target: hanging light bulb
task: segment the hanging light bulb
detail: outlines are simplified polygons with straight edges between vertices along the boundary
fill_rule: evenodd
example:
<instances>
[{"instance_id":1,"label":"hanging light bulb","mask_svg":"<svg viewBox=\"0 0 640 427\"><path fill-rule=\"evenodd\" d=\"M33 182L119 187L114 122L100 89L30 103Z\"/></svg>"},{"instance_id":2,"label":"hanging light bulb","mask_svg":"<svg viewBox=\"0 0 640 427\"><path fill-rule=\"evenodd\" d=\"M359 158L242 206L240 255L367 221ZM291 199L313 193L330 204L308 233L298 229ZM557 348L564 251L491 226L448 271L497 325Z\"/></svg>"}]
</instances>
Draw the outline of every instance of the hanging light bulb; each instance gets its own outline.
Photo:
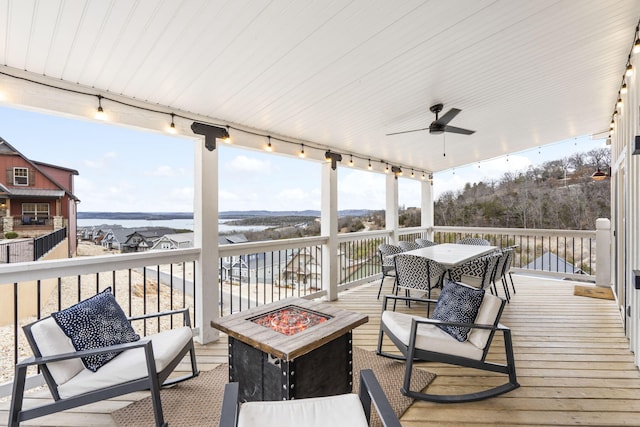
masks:
<instances>
[{"instance_id":1,"label":"hanging light bulb","mask_svg":"<svg viewBox=\"0 0 640 427\"><path fill-rule=\"evenodd\" d=\"M389 165L387 164L386 163L385 172L386 173L388 174L390 170L389 169Z\"/></svg>"},{"instance_id":2,"label":"hanging light bulb","mask_svg":"<svg viewBox=\"0 0 640 427\"><path fill-rule=\"evenodd\" d=\"M176 134L177 132L174 121L175 114L173 113L171 113L171 122L168 128L167 127L167 132L171 134Z\"/></svg>"},{"instance_id":3,"label":"hanging light bulb","mask_svg":"<svg viewBox=\"0 0 640 427\"><path fill-rule=\"evenodd\" d=\"M107 118L106 114L105 114L101 104L102 97L101 95L97 95L99 104L95 117L97 120L101 120L103 121L107 119Z\"/></svg>"},{"instance_id":4,"label":"hanging light bulb","mask_svg":"<svg viewBox=\"0 0 640 427\"><path fill-rule=\"evenodd\" d=\"M372 170L371 160L369 158L368 165L368 170Z\"/></svg>"},{"instance_id":5,"label":"hanging light bulb","mask_svg":"<svg viewBox=\"0 0 640 427\"><path fill-rule=\"evenodd\" d=\"M411 178L414 178L415 176L413 169L412 168L411 175L410 174Z\"/></svg>"},{"instance_id":6,"label":"hanging light bulb","mask_svg":"<svg viewBox=\"0 0 640 427\"><path fill-rule=\"evenodd\" d=\"M618 98L617 102L616 104L617 108L621 108L623 106L623 102L621 98Z\"/></svg>"},{"instance_id":7,"label":"hanging light bulb","mask_svg":"<svg viewBox=\"0 0 640 427\"><path fill-rule=\"evenodd\" d=\"M354 165L353 159L351 154L350 157L349 166L351 167L355 166Z\"/></svg>"},{"instance_id":8,"label":"hanging light bulb","mask_svg":"<svg viewBox=\"0 0 640 427\"><path fill-rule=\"evenodd\" d=\"M631 64L629 63L628 63L625 71L625 75L627 76L631 76L633 73L633 68Z\"/></svg>"},{"instance_id":9,"label":"hanging light bulb","mask_svg":"<svg viewBox=\"0 0 640 427\"><path fill-rule=\"evenodd\" d=\"M621 87L620 93L623 94L621 95L627 94L628 90L626 83L627 82L624 82Z\"/></svg>"},{"instance_id":10,"label":"hanging light bulb","mask_svg":"<svg viewBox=\"0 0 640 427\"><path fill-rule=\"evenodd\" d=\"M305 158L306 156L304 149L304 144L301 144L301 149L299 153L299 157L301 158Z\"/></svg>"},{"instance_id":11,"label":"hanging light bulb","mask_svg":"<svg viewBox=\"0 0 640 427\"><path fill-rule=\"evenodd\" d=\"M433 174L434 173L430 173L428 178L429 180L429 182L433 182L434 179ZM455 175L455 170L454 173Z\"/></svg>"},{"instance_id":12,"label":"hanging light bulb","mask_svg":"<svg viewBox=\"0 0 640 427\"><path fill-rule=\"evenodd\" d=\"M232 141L231 140L229 130L230 130L230 126L226 125L227 135L223 140L226 144L231 144Z\"/></svg>"},{"instance_id":13,"label":"hanging light bulb","mask_svg":"<svg viewBox=\"0 0 640 427\"><path fill-rule=\"evenodd\" d=\"M426 178L426 176L424 172L423 171L421 178L423 180L427 179Z\"/></svg>"},{"instance_id":14,"label":"hanging light bulb","mask_svg":"<svg viewBox=\"0 0 640 427\"><path fill-rule=\"evenodd\" d=\"M271 152L273 151L273 147L271 143L271 138L272 137L268 136L268 143L265 148L266 151Z\"/></svg>"},{"instance_id":15,"label":"hanging light bulb","mask_svg":"<svg viewBox=\"0 0 640 427\"><path fill-rule=\"evenodd\" d=\"M636 38L632 51L634 52L632 53L636 53L640 52L640 38Z\"/></svg>"}]
</instances>

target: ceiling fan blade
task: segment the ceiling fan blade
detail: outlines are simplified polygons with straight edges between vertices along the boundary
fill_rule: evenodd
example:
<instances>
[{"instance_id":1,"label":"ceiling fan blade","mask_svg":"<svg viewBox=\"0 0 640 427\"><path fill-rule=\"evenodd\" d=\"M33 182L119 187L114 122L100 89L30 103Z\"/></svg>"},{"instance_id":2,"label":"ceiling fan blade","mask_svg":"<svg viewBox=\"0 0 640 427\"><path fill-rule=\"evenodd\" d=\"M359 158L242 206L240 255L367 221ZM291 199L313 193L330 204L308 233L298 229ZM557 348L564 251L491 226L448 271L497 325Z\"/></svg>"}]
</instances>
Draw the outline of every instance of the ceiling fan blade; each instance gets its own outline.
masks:
<instances>
[{"instance_id":1,"label":"ceiling fan blade","mask_svg":"<svg viewBox=\"0 0 640 427\"><path fill-rule=\"evenodd\" d=\"M438 118L435 122L439 124L444 125L448 124L457 114L461 112L461 110L456 108L451 108L450 110L441 117Z\"/></svg>"},{"instance_id":2,"label":"ceiling fan blade","mask_svg":"<svg viewBox=\"0 0 640 427\"><path fill-rule=\"evenodd\" d=\"M427 126L426 128L410 130L397 132L386 134L386 136L389 136L403 134L408 133L422 131L430 129Z\"/></svg>"},{"instance_id":3,"label":"ceiling fan blade","mask_svg":"<svg viewBox=\"0 0 640 427\"><path fill-rule=\"evenodd\" d=\"M452 133L468 135L475 133L475 131L470 130L456 127L452 126L445 126L444 129L445 132Z\"/></svg>"}]
</instances>

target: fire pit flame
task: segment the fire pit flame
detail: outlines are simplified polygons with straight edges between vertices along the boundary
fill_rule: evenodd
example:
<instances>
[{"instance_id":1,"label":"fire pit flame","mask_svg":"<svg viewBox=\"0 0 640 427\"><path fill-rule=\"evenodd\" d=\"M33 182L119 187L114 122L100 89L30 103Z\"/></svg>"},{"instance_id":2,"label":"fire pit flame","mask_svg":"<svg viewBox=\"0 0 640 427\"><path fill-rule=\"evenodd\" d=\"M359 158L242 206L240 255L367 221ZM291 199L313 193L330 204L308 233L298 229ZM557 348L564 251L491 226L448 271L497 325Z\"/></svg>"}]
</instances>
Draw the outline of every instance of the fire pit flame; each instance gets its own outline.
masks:
<instances>
[{"instance_id":1,"label":"fire pit flame","mask_svg":"<svg viewBox=\"0 0 640 427\"><path fill-rule=\"evenodd\" d=\"M327 321L331 316L304 309L300 307L292 305L278 309L251 319L251 321L258 324L269 328L285 335L293 335L303 331L313 326Z\"/></svg>"}]
</instances>

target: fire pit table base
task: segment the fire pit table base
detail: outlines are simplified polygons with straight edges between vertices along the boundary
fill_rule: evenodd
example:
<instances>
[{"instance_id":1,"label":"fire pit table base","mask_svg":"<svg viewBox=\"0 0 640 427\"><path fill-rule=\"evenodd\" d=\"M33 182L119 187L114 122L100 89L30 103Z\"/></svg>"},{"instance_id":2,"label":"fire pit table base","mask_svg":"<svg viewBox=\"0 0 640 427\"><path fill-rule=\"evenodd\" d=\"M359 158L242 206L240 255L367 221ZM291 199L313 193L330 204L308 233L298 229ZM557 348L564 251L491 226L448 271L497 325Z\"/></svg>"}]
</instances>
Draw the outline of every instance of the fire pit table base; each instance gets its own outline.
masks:
<instances>
[{"instance_id":1,"label":"fire pit table base","mask_svg":"<svg viewBox=\"0 0 640 427\"><path fill-rule=\"evenodd\" d=\"M230 382L239 382L239 398L240 402L251 401L268 401L325 396L352 392L352 333L348 332L310 352L291 360L279 359L229 336L229 374Z\"/></svg>"}]
</instances>

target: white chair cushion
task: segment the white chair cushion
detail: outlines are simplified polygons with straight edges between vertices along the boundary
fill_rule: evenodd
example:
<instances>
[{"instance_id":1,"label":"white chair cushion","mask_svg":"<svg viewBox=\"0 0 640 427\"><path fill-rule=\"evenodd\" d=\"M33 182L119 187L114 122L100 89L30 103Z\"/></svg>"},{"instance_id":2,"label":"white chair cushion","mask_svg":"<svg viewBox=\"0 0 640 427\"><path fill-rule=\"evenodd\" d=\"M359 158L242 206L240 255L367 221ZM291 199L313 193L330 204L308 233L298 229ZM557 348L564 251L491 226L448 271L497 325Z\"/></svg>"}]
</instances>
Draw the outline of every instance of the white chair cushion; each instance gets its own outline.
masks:
<instances>
[{"instance_id":1,"label":"white chair cushion","mask_svg":"<svg viewBox=\"0 0 640 427\"><path fill-rule=\"evenodd\" d=\"M493 325L499 313L499 311L502 305L502 300L498 297L488 292L485 292L483 300L474 323L479 324L486 324ZM473 328L469 334L468 341L480 349L484 349L489 338L491 330Z\"/></svg>"},{"instance_id":2,"label":"white chair cushion","mask_svg":"<svg viewBox=\"0 0 640 427\"><path fill-rule=\"evenodd\" d=\"M85 393L91 391L137 379L147 376L146 362L143 348L121 352L118 356L103 366L96 373L85 368L73 378L58 387L58 391L62 399ZM152 342L157 372L162 371L176 357L179 352L193 337L191 329L185 326L142 338L141 341L150 339Z\"/></svg>"},{"instance_id":3,"label":"white chair cushion","mask_svg":"<svg viewBox=\"0 0 640 427\"><path fill-rule=\"evenodd\" d=\"M34 339L42 356L49 356L76 352L70 339L62 330L53 318L48 317L32 325L31 330ZM66 382L75 376L85 368L80 358L72 359L48 364L48 368L52 376L57 384L61 384Z\"/></svg>"},{"instance_id":4,"label":"white chair cushion","mask_svg":"<svg viewBox=\"0 0 640 427\"><path fill-rule=\"evenodd\" d=\"M435 352L460 356L474 359L481 360L483 353L482 349L479 349L468 341L461 342L457 340L450 335L434 325L428 324L423 324L418 326L416 341L416 348L427 350ZM389 328L390 332L408 346L410 337L412 318L423 319L423 317L415 316L403 313L388 311L382 312L382 322Z\"/></svg>"},{"instance_id":5,"label":"white chair cushion","mask_svg":"<svg viewBox=\"0 0 640 427\"><path fill-rule=\"evenodd\" d=\"M271 402L249 402L241 404L237 426L242 427L335 427L342 426L356 427L360 426L364 427L368 426L362 406L357 394L343 394L343 395Z\"/></svg>"}]
</instances>

